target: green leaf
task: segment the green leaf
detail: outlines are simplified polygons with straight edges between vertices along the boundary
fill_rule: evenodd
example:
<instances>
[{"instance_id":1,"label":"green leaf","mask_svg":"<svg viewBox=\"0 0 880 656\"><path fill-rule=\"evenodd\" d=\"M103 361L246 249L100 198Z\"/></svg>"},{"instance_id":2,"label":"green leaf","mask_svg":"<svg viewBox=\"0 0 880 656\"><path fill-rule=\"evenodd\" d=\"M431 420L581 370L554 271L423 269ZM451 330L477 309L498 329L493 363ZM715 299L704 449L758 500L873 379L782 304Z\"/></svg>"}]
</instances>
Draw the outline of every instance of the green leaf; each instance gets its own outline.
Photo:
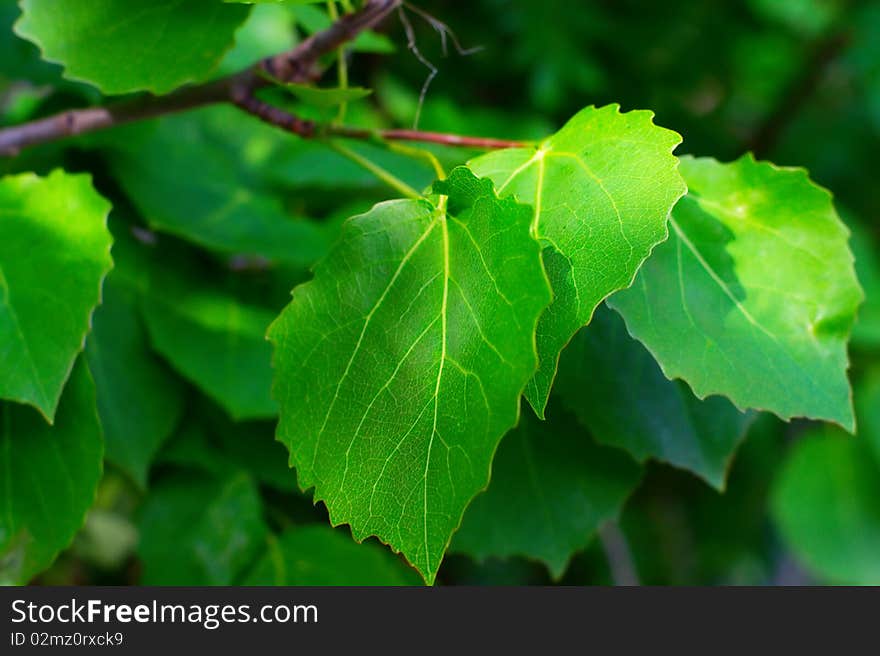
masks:
<instances>
[{"instance_id":1,"label":"green leaf","mask_svg":"<svg viewBox=\"0 0 880 656\"><path fill-rule=\"evenodd\" d=\"M268 161L280 142L291 138L231 107L213 107L140 125L128 126L110 133L105 143L112 167L111 171L152 228L178 236L198 245L226 254L261 256L274 263L308 267L323 255L329 246L329 237L317 224L291 216L285 209L281 195L267 189L263 179Z\"/></svg>"},{"instance_id":2,"label":"green leaf","mask_svg":"<svg viewBox=\"0 0 880 656\"><path fill-rule=\"evenodd\" d=\"M868 232L862 228L853 225L853 232L851 242L852 250L855 257L855 266L858 279L865 292L865 302L859 309L857 321L853 328L852 342L855 347L867 349L880 349L880 255L880 247Z\"/></svg>"},{"instance_id":3,"label":"green leaf","mask_svg":"<svg viewBox=\"0 0 880 656\"><path fill-rule=\"evenodd\" d=\"M738 407L770 410L784 419L799 416L835 421L852 430L854 423L847 373L846 343L862 294L853 271L853 259L847 244L848 231L835 213L829 192L811 182L803 169L781 168L746 156L727 165L711 159L683 159L681 168L691 191L673 212L671 235L641 270L634 285L608 302L624 316L630 333L646 345L669 378L684 378L700 398L713 393L727 395Z\"/></svg>"},{"instance_id":4,"label":"green leaf","mask_svg":"<svg viewBox=\"0 0 880 656\"><path fill-rule=\"evenodd\" d=\"M104 288L104 303L95 313L93 331L87 342L86 351L89 367L95 379L98 409L104 431L107 459L120 467L141 487L145 487L149 467L160 446L172 433L181 415L185 392L182 384L152 353L134 299L115 284L112 274Z\"/></svg>"},{"instance_id":5,"label":"green leaf","mask_svg":"<svg viewBox=\"0 0 880 656\"><path fill-rule=\"evenodd\" d=\"M562 354L556 390L567 405L600 443L623 448L639 461L654 458L691 471L719 489L723 489L733 454L744 437L754 414L740 412L725 397L713 396L698 401L684 382L668 380L648 351L628 334L621 317L601 305L597 310L590 325L579 332Z\"/></svg>"},{"instance_id":6,"label":"green leaf","mask_svg":"<svg viewBox=\"0 0 880 656\"><path fill-rule=\"evenodd\" d=\"M526 397L539 416L543 415L556 372L559 354L579 328L588 323L597 305L611 293L628 286L650 251L667 237L667 215L686 189L677 171L678 161L671 153L681 140L678 134L653 125L651 111L636 111L620 114L617 104L600 108L588 107L572 118L564 128L535 148L522 148L491 152L468 163L477 175L492 178L502 196L512 195L536 208L533 228L545 247L543 259L556 298L541 318L538 330L539 369L526 391Z\"/></svg>"},{"instance_id":7,"label":"green leaf","mask_svg":"<svg viewBox=\"0 0 880 656\"><path fill-rule=\"evenodd\" d=\"M856 409L859 420L859 429L858 438L867 440L874 450L877 459L880 463L880 366L875 366L859 381L855 401Z\"/></svg>"},{"instance_id":8,"label":"green leaf","mask_svg":"<svg viewBox=\"0 0 880 656\"><path fill-rule=\"evenodd\" d=\"M275 424L270 422L232 422L212 404L205 403L195 420L188 420L175 437L169 442L160 455L160 463L197 469L222 477L228 477L243 470L248 472L257 482L287 493L296 486L295 472L288 465L287 451L283 445L275 439Z\"/></svg>"},{"instance_id":9,"label":"green leaf","mask_svg":"<svg viewBox=\"0 0 880 656\"><path fill-rule=\"evenodd\" d=\"M626 499L640 481L641 468L620 450L596 445L570 415L554 411L550 420L543 422L526 412L519 426L504 438L493 463L492 479L488 490L474 499L452 544L452 551L469 554L479 559L520 555L537 559L545 563L556 580L564 574L572 555L586 547L602 523L617 516Z\"/></svg>"},{"instance_id":10,"label":"green leaf","mask_svg":"<svg viewBox=\"0 0 880 656\"><path fill-rule=\"evenodd\" d=\"M267 552L244 581L243 585L254 586L393 586L414 585L418 583L418 577L395 558L377 545L369 543L357 544L341 531L320 525L307 525L289 529L279 536L270 538Z\"/></svg>"},{"instance_id":11,"label":"green leaf","mask_svg":"<svg viewBox=\"0 0 880 656\"><path fill-rule=\"evenodd\" d=\"M263 59L292 49L298 42L295 26L295 18L291 9L278 3L263 3L253 7L247 20L236 32L235 45L224 57L216 71L218 76L235 74Z\"/></svg>"},{"instance_id":12,"label":"green leaf","mask_svg":"<svg viewBox=\"0 0 880 656\"><path fill-rule=\"evenodd\" d=\"M333 107L365 98L372 94L372 90L360 87L334 88L322 88L304 84L287 83L282 85L285 89L305 104L320 108L326 108Z\"/></svg>"},{"instance_id":13,"label":"green leaf","mask_svg":"<svg viewBox=\"0 0 880 656\"><path fill-rule=\"evenodd\" d=\"M0 398L33 405L51 422L63 387L84 344L92 313L99 301L102 280L113 265L110 255L111 237L106 225L110 206L93 188L89 176L55 171L46 178L25 174L0 179L0 345Z\"/></svg>"},{"instance_id":14,"label":"green leaf","mask_svg":"<svg viewBox=\"0 0 880 656\"><path fill-rule=\"evenodd\" d=\"M873 455L864 439L847 435L838 430L827 428L816 430L801 438L779 475L773 499L773 512L778 526L789 546L811 570L831 584L880 584L880 462Z\"/></svg>"},{"instance_id":15,"label":"green leaf","mask_svg":"<svg viewBox=\"0 0 880 656\"><path fill-rule=\"evenodd\" d=\"M249 8L207 0L36 0L21 0L22 17L16 25L16 33L38 45L45 59L65 65L65 74L68 78L92 83L108 94L120 94L143 90L162 95L188 82L202 81L208 77L233 43L235 30L248 16Z\"/></svg>"},{"instance_id":16,"label":"green leaf","mask_svg":"<svg viewBox=\"0 0 880 656\"><path fill-rule=\"evenodd\" d=\"M292 302L270 329L276 375L273 389L282 409L278 437L289 447L302 489L315 488L315 500L325 501L333 524L349 523L357 541L374 534L407 557L431 584L466 505L487 484L491 459L502 435L517 423L520 395L536 364L534 332L538 316L550 299L537 244L528 234L532 210L511 200L498 201L488 180L478 180L466 168L458 168L446 182L435 183L435 193L448 195L448 209L442 196L437 205L421 199L380 203L370 213L349 220L335 249L316 270L314 280L294 290Z\"/></svg>"},{"instance_id":17,"label":"green leaf","mask_svg":"<svg viewBox=\"0 0 880 656\"><path fill-rule=\"evenodd\" d=\"M80 360L73 371L58 408L55 424L50 427L32 408L0 401L0 470L4 473L0 488L0 585L24 584L52 563L60 551L67 547L84 522L86 513L94 501L102 470L103 442L95 404L95 389L84 361Z\"/></svg>"},{"instance_id":18,"label":"green leaf","mask_svg":"<svg viewBox=\"0 0 880 656\"><path fill-rule=\"evenodd\" d=\"M274 317L274 312L258 306L244 304L222 290L183 275L166 275L160 272L155 274L150 290L142 300L141 308L152 345L181 374L227 410L235 420L270 418L277 415L277 407L270 395L272 378L270 345L265 338L266 331Z\"/></svg>"},{"instance_id":19,"label":"green leaf","mask_svg":"<svg viewBox=\"0 0 880 656\"><path fill-rule=\"evenodd\" d=\"M255 485L247 474L239 474L223 481L188 477L169 480L153 488L143 507L139 526L141 535L138 551L143 564L142 585L235 585L259 555L267 537L267 529L263 521L260 499Z\"/></svg>"}]
</instances>

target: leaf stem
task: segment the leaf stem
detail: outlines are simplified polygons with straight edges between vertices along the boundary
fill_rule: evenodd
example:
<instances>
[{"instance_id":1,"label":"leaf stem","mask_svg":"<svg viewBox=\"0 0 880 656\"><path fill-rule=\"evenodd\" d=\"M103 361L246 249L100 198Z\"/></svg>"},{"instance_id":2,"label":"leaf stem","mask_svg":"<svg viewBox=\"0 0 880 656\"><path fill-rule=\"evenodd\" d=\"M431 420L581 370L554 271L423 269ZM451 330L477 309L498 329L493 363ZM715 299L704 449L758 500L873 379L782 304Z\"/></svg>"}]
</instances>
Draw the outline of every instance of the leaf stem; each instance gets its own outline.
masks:
<instances>
[{"instance_id":1,"label":"leaf stem","mask_svg":"<svg viewBox=\"0 0 880 656\"><path fill-rule=\"evenodd\" d=\"M347 90L349 86L348 72L345 45L341 44L337 50L337 71L338 87L343 90ZM327 0L328 14L333 22L338 21L339 17L335 0ZM347 101L342 101L339 106L336 122L340 124L344 123L347 112ZM350 11L345 12L350 14ZM343 4L344 12L345 8Z\"/></svg>"},{"instance_id":2,"label":"leaf stem","mask_svg":"<svg viewBox=\"0 0 880 656\"><path fill-rule=\"evenodd\" d=\"M400 153L409 157L425 159L432 167L438 179L442 180L446 178L446 171L435 155L426 149L409 146L402 143L389 142L384 142L389 150Z\"/></svg>"},{"instance_id":3,"label":"leaf stem","mask_svg":"<svg viewBox=\"0 0 880 656\"><path fill-rule=\"evenodd\" d=\"M376 176L376 177L408 198L417 199L424 198L421 194L412 187L401 180L390 172L362 155L335 141L327 141L328 146L332 149Z\"/></svg>"}]
</instances>

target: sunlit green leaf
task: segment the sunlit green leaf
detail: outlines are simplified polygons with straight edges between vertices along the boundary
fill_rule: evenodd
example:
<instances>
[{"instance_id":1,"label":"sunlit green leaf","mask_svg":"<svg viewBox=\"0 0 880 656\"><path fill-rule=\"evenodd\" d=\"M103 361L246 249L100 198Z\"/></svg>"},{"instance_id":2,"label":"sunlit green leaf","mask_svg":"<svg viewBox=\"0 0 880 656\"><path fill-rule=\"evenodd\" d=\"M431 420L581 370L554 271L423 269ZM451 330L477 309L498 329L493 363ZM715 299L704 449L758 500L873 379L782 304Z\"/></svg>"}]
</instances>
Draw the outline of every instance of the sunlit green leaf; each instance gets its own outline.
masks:
<instances>
[{"instance_id":1,"label":"sunlit green leaf","mask_svg":"<svg viewBox=\"0 0 880 656\"><path fill-rule=\"evenodd\" d=\"M684 159L681 167L690 190L672 214L670 240L657 249L632 286L608 302L624 316L630 333L643 342L657 359L667 377L685 379L699 397L718 393L729 397L738 407L770 410L785 419L796 416L832 420L852 430L854 423L848 379L846 344L862 294L853 270L853 258L847 244L848 232L834 210L829 193L811 182L803 169L784 169L746 156L727 165L711 159Z\"/></svg>"},{"instance_id":2,"label":"sunlit green leaf","mask_svg":"<svg viewBox=\"0 0 880 656\"><path fill-rule=\"evenodd\" d=\"M232 44L235 30L247 17L249 8L211 0L106 0L22 0L23 17L16 25L17 34L38 44L46 59L64 65L66 77L92 83L109 95L143 90L162 95L188 82L204 80L209 75Z\"/></svg>"},{"instance_id":3,"label":"sunlit green leaf","mask_svg":"<svg viewBox=\"0 0 880 656\"><path fill-rule=\"evenodd\" d=\"M488 180L479 180L461 167L445 182L435 184L435 192L448 195L436 205L425 200L402 200L378 204L370 213L350 220L333 252L316 270L314 280L294 290L293 300L268 333L275 348L275 396L282 407L278 438L288 445L302 488L315 488L315 499L326 502L333 524L350 523L356 540L374 534L400 552L431 582L468 501L487 484L492 455L502 435L518 421L518 397L535 368L534 331L538 315L550 299L537 244L529 235L530 209L511 200L498 201Z\"/></svg>"},{"instance_id":4,"label":"sunlit green leaf","mask_svg":"<svg viewBox=\"0 0 880 656\"><path fill-rule=\"evenodd\" d=\"M538 329L539 369L525 393L534 410L542 417L555 375L559 354L578 329L589 322L595 307L608 295L629 285L642 262L656 245L665 239L667 214L686 189L677 171L678 162L671 152L681 140L678 134L653 125L651 111L620 112L616 104L597 109L592 106L580 112L559 131L536 147L503 150L487 154L469 162L476 175L492 178L502 196L513 196L534 206L533 230L545 246L543 260L555 294L554 301L542 317Z\"/></svg>"},{"instance_id":5,"label":"sunlit green leaf","mask_svg":"<svg viewBox=\"0 0 880 656\"><path fill-rule=\"evenodd\" d=\"M102 281L112 265L110 254L111 237L106 225L110 204L96 193L88 176L55 171L46 178L25 174L0 179L0 398L29 404L39 409L48 420L52 420L63 387L84 344L92 313L99 301Z\"/></svg>"}]
</instances>

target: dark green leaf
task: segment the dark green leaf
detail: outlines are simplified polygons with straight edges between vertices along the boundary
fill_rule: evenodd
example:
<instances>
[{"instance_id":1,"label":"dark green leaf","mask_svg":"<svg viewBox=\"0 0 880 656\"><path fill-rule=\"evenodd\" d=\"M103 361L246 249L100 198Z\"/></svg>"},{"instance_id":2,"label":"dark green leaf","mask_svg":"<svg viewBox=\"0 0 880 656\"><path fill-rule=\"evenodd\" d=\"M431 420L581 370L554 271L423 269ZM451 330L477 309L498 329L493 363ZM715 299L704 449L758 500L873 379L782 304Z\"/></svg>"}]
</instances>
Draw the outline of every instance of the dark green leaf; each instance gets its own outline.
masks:
<instances>
[{"instance_id":1,"label":"dark green leaf","mask_svg":"<svg viewBox=\"0 0 880 656\"><path fill-rule=\"evenodd\" d=\"M141 487L145 487L148 470L156 452L175 427L182 411L185 394L182 384L152 353L133 298L114 283L112 275L104 289L104 302L95 314L92 333L87 342L86 353L97 390L98 410L104 430L107 458L131 476Z\"/></svg>"},{"instance_id":2,"label":"dark green leaf","mask_svg":"<svg viewBox=\"0 0 880 656\"><path fill-rule=\"evenodd\" d=\"M32 408L0 401L0 469L3 473L0 488L0 584L25 584L35 575L50 565L60 551L67 547L84 522L86 513L93 502L102 471L103 443L96 407L94 385L82 358L73 371L58 408L55 424L51 427Z\"/></svg>"},{"instance_id":3,"label":"dark green leaf","mask_svg":"<svg viewBox=\"0 0 880 656\"><path fill-rule=\"evenodd\" d=\"M277 537L270 538L267 552L244 581L245 585L268 586L390 586L413 585L418 583L418 577L401 562L375 544L371 543L356 544L346 532L319 525L293 527Z\"/></svg>"},{"instance_id":4,"label":"dark green leaf","mask_svg":"<svg viewBox=\"0 0 880 656\"><path fill-rule=\"evenodd\" d=\"M739 412L725 397L713 396L698 401L684 382L668 380L650 354L642 345L630 337L621 318L614 312L600 305L590 325L579 332L562 354L556 388L564 401L599 442L626 449L639 461L654 458L691 471L719 489L724 489L727 472L735 451L745 434L754 414Z\"/></svg>"},{"instance_id":5,"label":"dark green leaf","mask_svg":"<svg viewBox=\"0 0 880 656\"><path fill-rule=\"evenodd\" d=\"M140 523L141 539L138 550L144 567L142 583L146 585L231 585L237 583L264 548L268 530L262 520L260 499L255 485L249 476L240 474L223 481L190 477L173 479L153 488L142 510Z\"/></svg>"},{"instance_id":6,"label":"dark green leaf","mask_svg":"<svg viewBox=\"0 0 880 656\"><path fill-rule=\"evenodd\" d=\"M538 559L546 564L555 579L563 575L573 554L585 548L601 524L617 515L627 497L640 481L641 468L620 450L595 445L570 415L551 409L549 421L540 421L528 412L524 415L519 426L504 438L493 463L492 479L488 490L474 499L453 542L452 551L466 553L482 559L492 556L505 557L520 555Z\"/></svg>"}]
</instances>

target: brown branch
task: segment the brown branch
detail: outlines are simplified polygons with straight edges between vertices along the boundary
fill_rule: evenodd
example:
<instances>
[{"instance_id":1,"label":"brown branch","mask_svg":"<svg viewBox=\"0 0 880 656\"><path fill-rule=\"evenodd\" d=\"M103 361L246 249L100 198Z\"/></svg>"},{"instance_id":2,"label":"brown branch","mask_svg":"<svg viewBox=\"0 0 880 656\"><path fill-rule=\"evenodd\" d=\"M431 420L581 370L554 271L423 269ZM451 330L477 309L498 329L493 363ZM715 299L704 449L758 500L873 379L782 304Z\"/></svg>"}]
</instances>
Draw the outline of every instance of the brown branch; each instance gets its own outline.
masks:
<instances>
[{"instance_id":1,"label":"brown branch","mask_svg":"<svg viewBox=\"0 0 880 656\"><path fill-rule=\"evenodd\" d=\"M309 37L292 50L264 60L253 67L228 77L201 85L186 87L166 96L157 97L151 96L104 107L66 111L57 115L16 126L0 129L0 157L14 156L25 148L127 123L175 113L222 102L231 102L241 106L242 99L269 83L264 76L264 72L283 82L305 82L315 80L318 61L322 56L335 50L378 22L399 5L402 0L367 0L361 9L335 22L328 28Z\"/></svg>"},{"instance_id":2,"label":"brown branch","mask_svg":"<svg viewBox=\"0 0 880 656\"><path fill-rule=\"evenodd\" d=\"M233 96L233 102L241 109L267 123L283 130L304 138L325 137L332 136L355 139L389 141L406 141L489 150L496 149L527 147L527 143L520 141L465 136L454 134L402 129L384 129L374 130L338 125L319 125L311 121L304 120L284 110L260 100L245 88L240 88Z\"/></svg>"},{"instance_id":3,"label":"brown branch","mask_svg":"<svg viewBox=\"0 0 880 656\"><path fill-rule=\"evenodd\" d=\"M389 129L372 131L342 126L328 126L325 132L330 135L361 139L374 138L391 141L409 141L489 150L498 149L527 147L527 142L513 140L466 136L454 134L404 129Z\"/></svg>"}]
</instances>

